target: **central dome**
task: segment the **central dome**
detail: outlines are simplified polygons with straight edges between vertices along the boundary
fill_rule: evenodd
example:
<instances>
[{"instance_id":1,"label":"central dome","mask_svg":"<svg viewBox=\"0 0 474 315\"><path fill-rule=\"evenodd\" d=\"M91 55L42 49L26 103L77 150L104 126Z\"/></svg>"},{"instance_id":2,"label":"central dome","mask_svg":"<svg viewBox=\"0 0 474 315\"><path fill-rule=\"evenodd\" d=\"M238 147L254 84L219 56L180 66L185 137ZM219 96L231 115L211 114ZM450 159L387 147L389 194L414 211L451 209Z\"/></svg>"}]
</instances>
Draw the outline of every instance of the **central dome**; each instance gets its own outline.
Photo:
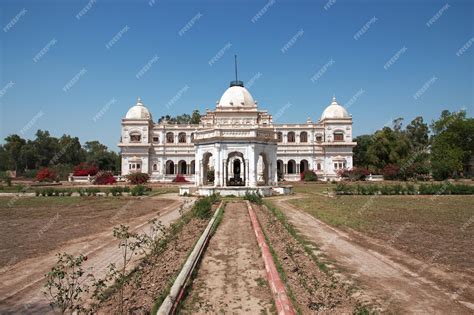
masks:
<instances>
[{"instance_id":1,"label":"central dome","mask_svg":"<svg viewBox=\"0 0 474 315\"><path fill-rule=\"evenodd\" d=\"M141 99L139 98L138 97L137 103L129 109L125 117L127 119L147 119L151 120L152 119L151 115L149 111L144 105Z\"/></svg>"},{"instance_id":2,"label":"central dome","mask_svg":"<svg viewBox=\"0 0 474 315\"><path fill-rule=\"evenodd\" d=\"M218 103L218 107L256 107L256 103L252 96L246 88L242 85L231 85L223 94L219 102Z\"/></svg>"},{"instance_id":3,"label":"central dome","mask_svg":"<svg viewBox=\"0 0 474 315\"><path fill-rule=\"evenodd\" d=\"M350 116L345 108L339 104L338 103L335 97L333 97L332 102L324 111L321 117L321 120L328 119L350 118Z\"/></svg>"}]
</instances>

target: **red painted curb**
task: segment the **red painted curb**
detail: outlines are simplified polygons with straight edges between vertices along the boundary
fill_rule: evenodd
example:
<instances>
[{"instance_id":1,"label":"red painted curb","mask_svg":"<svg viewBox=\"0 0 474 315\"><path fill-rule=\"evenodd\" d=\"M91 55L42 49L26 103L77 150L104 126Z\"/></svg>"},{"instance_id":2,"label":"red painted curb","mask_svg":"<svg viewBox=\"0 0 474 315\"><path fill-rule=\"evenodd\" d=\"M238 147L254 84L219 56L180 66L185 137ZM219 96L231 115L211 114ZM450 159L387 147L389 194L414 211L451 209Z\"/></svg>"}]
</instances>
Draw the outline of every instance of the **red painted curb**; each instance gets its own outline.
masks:
<instances>
[{"instance_id":1,"label":"red painted curb","mask_svg":"<svg viewBox=\"0 0 474 315\"><path fill-rule=\"evenodd\" d=\"M294 315L295 311L287 295L284 284L279 275L275 265L269 248L267 244L256 215L249 201L247 201L247 207L254 231L260 248L262 253L262 257L264 261L268 283L269 283L275 302L278 314L283 314Z\"/></svg>"}]
</instances>

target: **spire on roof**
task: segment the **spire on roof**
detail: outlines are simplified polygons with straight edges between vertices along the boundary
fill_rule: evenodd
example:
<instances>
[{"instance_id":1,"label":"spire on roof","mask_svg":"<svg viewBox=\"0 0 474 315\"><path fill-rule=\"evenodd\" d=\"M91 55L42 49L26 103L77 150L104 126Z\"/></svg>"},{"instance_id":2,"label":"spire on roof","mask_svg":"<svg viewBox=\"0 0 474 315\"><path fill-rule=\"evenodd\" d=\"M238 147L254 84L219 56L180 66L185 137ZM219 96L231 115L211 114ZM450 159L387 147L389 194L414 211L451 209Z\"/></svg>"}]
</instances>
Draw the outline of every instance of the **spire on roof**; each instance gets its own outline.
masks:
<instances>
[{"instance_id":1,"label":"spire on roof","mask_svg":"<svg viewBox=\"0 0 474 315\"><path fill-rule=\"evenodd\" d=\"M235 81L231 81L230 83L230 87L234 86L238 86L242 87L244 86L243 82L238 80L238 74L237 59L237 55L234 55L235 74Z\"/></svg>"}]
</instances>

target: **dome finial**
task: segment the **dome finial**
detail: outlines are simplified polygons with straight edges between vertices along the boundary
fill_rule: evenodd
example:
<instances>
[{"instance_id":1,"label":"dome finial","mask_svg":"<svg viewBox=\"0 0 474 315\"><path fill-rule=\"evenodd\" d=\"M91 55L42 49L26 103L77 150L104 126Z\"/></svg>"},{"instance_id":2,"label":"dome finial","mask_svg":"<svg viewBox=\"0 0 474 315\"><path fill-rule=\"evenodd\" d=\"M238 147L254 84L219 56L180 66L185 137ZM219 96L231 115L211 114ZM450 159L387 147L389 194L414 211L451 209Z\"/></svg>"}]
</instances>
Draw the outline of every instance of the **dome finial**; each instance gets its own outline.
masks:
<instances>
[{"instance_id":1,"label":"dome finial","mask_svg":"<svg viewBox=\"0 0 474 315\"><path fill-rule=\"evenodd\" d=\"M137 105L143 106L143 103L141 97L138 97L137 100Z\"/></svg>"},{"instance_id":2,"label":"dome finial","mask_svg":"<svg viewBox=\"0 0 474 315\"><path fill-rule=\"evenodd\" d=\"M335 92L334 94L333 92L333 96L332 101L335 102L336 102Z\"/></svg>"},{"instance_id":3,"label":"dome finial","mask_svg":"<svg viewBox=\"0 0 474 315\"><path fill-rule=\"evenodd\" d=\"M238 80L238 76L237 59L237 55L234 55L235 74L235 81L231 81L230 86L230 87L234 86L238 86L242 87L244 86L243 82Z\"/></svg>"}]
</instances>

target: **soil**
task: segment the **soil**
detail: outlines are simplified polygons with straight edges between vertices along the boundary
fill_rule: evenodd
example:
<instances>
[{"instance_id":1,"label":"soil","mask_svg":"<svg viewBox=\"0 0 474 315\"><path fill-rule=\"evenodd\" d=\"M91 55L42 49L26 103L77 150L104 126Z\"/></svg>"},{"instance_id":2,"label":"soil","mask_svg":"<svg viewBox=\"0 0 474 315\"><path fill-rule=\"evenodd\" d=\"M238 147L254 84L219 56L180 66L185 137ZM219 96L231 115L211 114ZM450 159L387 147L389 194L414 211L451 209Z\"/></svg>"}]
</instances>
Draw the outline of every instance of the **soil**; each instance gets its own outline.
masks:
<instances>
[{"instance_id":1,"label":"soil","mask_svg":"<svg viewBox=\"0 0 474 315\"><path fill-rule=\"evenodd\" d=\"M348 288L334 277L320 269L315 260L305 252L303 245L296 240L265 206L261 206L253 205L262 228L268 239L270 244L277 256L286 277L286 282L290 289L296 303L295 307L303 314L351 314L358 308L358 303L350 294Z\"/></svg>"},{"instance_id":2,"label":"soil","mask_svg":"<svg viewBox=\"0 0 474 315\"><path fill-rule=\"evenodd\" d=\"M252 228L245 202L227 203L222 221L209 243L189 293L181 308L181 313L209 313L229 313L238 314L245 313L249 314L270 313L275 313L270 290L266 280L264 265L255 235Z\"/></svg>"},{"instance_id":3,"label":"soil","mask_svg":"<svg viewBox=\"0 0 474 315\"><path fill-rule=\"evenodd\" d=\"M132 275L130 283L126 284L124 288L124 311L128 314L149 314L157 298L166 296L166 289L171 282L180 271L195 243L202 233L209 221L192 218L170 242L166 248L158 255L150 255L139 265ZM101 304L97 313L102 314L117 314L119 309L119 296L117 292L108 300Z\"/></svg>"},{"instance_id":4,"label":"soil","mask_svg":"<svg viewBox=\"0 0 474 315\"><path fill-rule=\"evenodd\" d=\"M54 216L58 208L47 206L28 209L30 216L24 215L14 219L0 222L12 228L11 222L15 222L16 230L11 230L13 234L7 237L13 242L16 234L18 238L23 238L20 248L12 248L7 242L3 242L1 246L8 246L10 251L14 252L17 256L0 270L0 313L4 314L27 313L52 313L46 298L42 295L42 289L44 282L44 276L56 262L56 253L65 252L76 255L80 253L87 255L88 259L84 266L85 269L93 267L92 273L96 276L102 276L110 263L120 263L121 259L117 241L112 237L112 227L121 223L130 225L130 231L146 231L150 219L157 217L164 225L168 225L180 216L178 209L182 201L173 195L165 195L157 197L141 198L134 198L128 207L123 206L106 208L100 202L106 198L98 197L86 206L76 205L62 207L66 210L60 213L61 218L60 223L53 223L48 230L41 234L41 241L36 244L37 248L34 257L25 259L15 258L29 256L22 253L21 248L29 248L28 240L32 239L46 217ZM21 224L25 225L33 231L23 231ZM30 233L30 237L22 236L22 233ZM68 240L65 242L62 235ZM126 199L126 204L130 201Z\"/></svg>"},{"instance_id":5,"label":"soil","mask_svg":"<svg viewBox=\"0 0 474 315\"><path fill-rule=\"evenodd\" d=\"M356 284L362 290L360 298L377 304L381 312L409 314L472 314L474 307L473 301L459 297L464 296L471 296L472 284L469 276L464 277L456 273L450 274L436 268L428 261L420 261L386 244L381 245L379 241L355 232L342 231L326 224L285 201L299 196L274 199L276 206L284 211L290 221L306 239L313 242L319 246L317 253L323 259L334 262L334 267L340 272L339 276L346 280ZM444 287L437 277L454 284L454 287Z\"/></svg>"}]
</instances>

